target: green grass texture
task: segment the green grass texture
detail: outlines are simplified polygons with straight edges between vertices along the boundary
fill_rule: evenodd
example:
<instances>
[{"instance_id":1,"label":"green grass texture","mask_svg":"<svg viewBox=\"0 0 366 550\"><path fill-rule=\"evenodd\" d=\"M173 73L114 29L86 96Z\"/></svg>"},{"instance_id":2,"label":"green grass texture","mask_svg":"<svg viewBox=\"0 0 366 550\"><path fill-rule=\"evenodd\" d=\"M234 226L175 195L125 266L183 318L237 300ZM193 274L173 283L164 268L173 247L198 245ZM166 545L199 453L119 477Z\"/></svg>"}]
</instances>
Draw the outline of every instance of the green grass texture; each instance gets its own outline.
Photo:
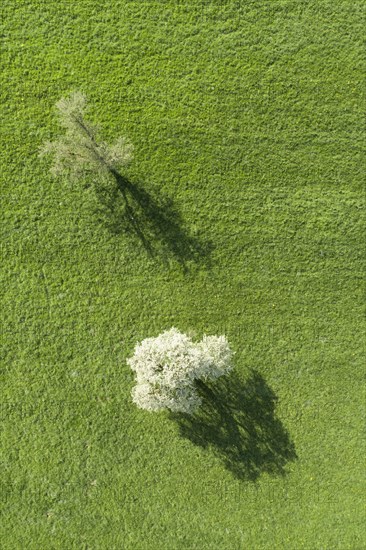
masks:
<instances>
[{"instance_id":1,"label":"green grass texture","mask_svg":"<svg viewBox=\"0 0 366 550\"><path fill-rule=\"evenodd\" d=\"M364 0L62 0L3 0L1 7L1 172L3 215L1 227L2 359L1 545L4 549L151 550L360 550L365 548L364 468L365 446L364 292L365 152L364 101L365 56L363 46L366 6ZM125 363L137 342L173 326L200 339L205 334L225 334L236 353L233 375L205 389L203 407L195 417L141 411L131 402L132 374ZM78 89L89 98L88 121L100 125L100 135L109 143L124 135L135 145L134 161L119 175L128 189L134 224L126 218L123 199L117 189L102 203L94 193L94 182L51 178L48 161L38 157L39 146L61 134L54 108L56 101Z\"/></svg>"}]
</instances>

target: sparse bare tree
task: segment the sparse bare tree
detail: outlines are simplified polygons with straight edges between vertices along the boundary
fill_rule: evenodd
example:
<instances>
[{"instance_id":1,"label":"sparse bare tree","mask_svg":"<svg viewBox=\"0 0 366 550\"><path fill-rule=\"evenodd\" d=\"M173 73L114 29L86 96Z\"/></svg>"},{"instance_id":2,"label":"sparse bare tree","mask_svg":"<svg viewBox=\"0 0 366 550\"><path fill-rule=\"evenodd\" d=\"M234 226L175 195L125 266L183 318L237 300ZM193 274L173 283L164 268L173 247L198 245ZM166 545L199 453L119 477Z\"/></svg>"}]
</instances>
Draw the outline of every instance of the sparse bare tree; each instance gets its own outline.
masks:
<instances>
[{"instance_id":1,"label":"sparse bare tree","mask_svg":"<svg viewBox=\"0 0 366 550\"><path fill-rule=\"evenodd\" d=\"M66 133L54 141L45 143L40 152L41 156L48 154L53 155L53 163L51 169L52 174L56 176L65 175L76 181L84 176L91 174L104 176L109 175L115 175L118 168L126 166L132 158L133 147L125 138L121 137L112 145L97 139L98 128L88 123L84 117L87 106L86 96L80 92L74 92L69 97L63 98L56 103L60 122Z\"/></svg>"}]
</instances>

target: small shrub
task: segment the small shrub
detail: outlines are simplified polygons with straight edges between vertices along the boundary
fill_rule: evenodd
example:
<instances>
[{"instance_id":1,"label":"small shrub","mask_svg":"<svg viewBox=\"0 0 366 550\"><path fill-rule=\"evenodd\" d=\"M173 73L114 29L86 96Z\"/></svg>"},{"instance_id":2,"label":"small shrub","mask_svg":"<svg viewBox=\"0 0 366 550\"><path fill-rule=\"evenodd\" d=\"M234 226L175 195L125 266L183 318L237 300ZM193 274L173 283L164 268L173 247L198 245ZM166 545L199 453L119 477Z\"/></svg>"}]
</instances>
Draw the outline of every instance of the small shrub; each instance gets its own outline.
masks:
<instances>
[{"instance_id":1,"label":"small shrub","mask_svg":"<svg viewBox=\"0 0 366 550\"><path fill-rule=\"evenodd\" d=\"M213 380L228 373L232 369L231 361L233 354L225 336L204 336L201 342L195 343L187 335L180 333L177 329L173 328L154 338L148 338L136 345L133 356L126 361L135 373L137 383L132 392L133 401L138 407L151 411L166 409L176 412L192 413L200 406L201 400L196 388L195 381L199 380L206 381Z\"/></svg>"}]
</instances>

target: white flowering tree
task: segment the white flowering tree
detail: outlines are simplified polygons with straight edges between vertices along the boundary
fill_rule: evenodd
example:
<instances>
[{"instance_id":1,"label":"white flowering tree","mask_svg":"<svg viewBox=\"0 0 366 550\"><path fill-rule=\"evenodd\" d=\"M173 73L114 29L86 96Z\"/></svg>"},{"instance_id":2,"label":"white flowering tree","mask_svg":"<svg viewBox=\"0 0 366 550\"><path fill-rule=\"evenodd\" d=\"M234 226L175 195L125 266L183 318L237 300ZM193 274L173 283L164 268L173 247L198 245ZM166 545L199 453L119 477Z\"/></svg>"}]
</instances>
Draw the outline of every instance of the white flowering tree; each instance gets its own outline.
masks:
<instances>
[{"instance_id":1,"label":"white flowering tree","mask_svg":"<svg viewBox=\"0 0 366 550\"><path fill-rule=\"evenodd\" d=\"M166 409L176 412L192 413L199 407L201 400L194 382L198 380L206 381L215 379L228 373L232 368L231 362L233 354L225 336L204 336L200 342L194 343L191 338L173 328L154 338L148 338L137 344L133 356L126 361L136 375L136 385L132 391L133 402L139 407L151 411Z\"/></svg>"}]
</instances>

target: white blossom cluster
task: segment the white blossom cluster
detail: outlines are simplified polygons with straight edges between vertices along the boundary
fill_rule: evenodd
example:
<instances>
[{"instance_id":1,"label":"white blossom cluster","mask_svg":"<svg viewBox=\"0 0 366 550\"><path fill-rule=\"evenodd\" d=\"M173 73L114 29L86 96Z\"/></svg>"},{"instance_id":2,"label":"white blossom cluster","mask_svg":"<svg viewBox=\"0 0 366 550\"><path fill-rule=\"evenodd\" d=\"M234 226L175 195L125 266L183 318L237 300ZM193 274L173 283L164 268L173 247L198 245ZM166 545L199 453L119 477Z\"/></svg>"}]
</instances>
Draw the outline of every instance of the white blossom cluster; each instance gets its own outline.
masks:
<instances>
[{"instance_id":1,"label":"white blossom cluster","mask_svg":"<svg viewBox=\"0 0 366 550\"><path fill-rule=\"evenodd\" d=\"M166 409L176 412L192 413L200 405L201 401L194 384L195 380L199 379L204 381L218 378L231 370L232 353L225 336L204 336L201 342L195 343L187 335L180 333L177 329L173 328L154 338L148 338L136 345L134 355L126 361L135 373L137 383L132 392L133 402L141 408L151 411Z\"/></svg>"}]
</instances>

